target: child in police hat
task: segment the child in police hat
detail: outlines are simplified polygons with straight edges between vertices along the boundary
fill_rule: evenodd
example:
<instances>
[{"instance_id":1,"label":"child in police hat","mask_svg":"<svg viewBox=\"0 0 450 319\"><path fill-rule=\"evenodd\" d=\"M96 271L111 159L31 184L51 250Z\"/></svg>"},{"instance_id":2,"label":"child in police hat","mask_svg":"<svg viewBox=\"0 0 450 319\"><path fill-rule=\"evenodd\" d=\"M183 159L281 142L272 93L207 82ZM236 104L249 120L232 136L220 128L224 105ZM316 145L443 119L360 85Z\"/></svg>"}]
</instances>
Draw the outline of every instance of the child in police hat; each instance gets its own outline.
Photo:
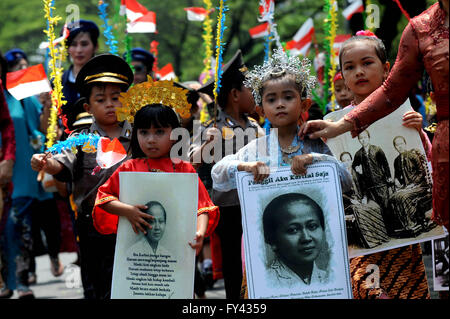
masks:
<instances>
[{"instance_id":1,"label":"child in police hat","mask_svg":"<svg viewBox=\"0 0 450 319\"><path fill-rule=\"evenodd\" d=\"M58 180L72 183L73 200L76 206L76 229L79 239L82 277L85 297L99 299L109 298L110 294L115 244L116 235L101 235L94 227L91 213L94 205L98 187L104 183L122 162L118 163L110 168L101 170L92 175L93 169L97 166L96 153L85 153L80 150L75 154L70 151L64 151L60 154L45 157L45 154L37 154L33 156L31 163L32 168L37 171L43 170L52 175ZM133 81L133 73L129 66L122 58L109 54L105 54L94 57L80 70L76 81L77 87L86 101L83 106L86 112L92 114L94 120L90 128L72 134L85 133L92 133L112 139L117 138L128 152L130 148L132 128L128 121L118 122L115 109L122 106L119 100L120 93L126 91Z\"/></svg>"},{"instance_id":2,"label":"child in police hat","mask_svg":"<svg viewBox=\"0 0 450 319\"><path fill-rule=\"evenodd\" d=\"M227 298L239 298L242 279L241 248L242 227L241 222L241 213L237 191L233 190L229 192L219 192L212 189L211 170L214 160L236 152L251 140L251 135L255 138L264 134L264 130L259 126L257 122L247 115L254 113L256 106L251 91L243 85L247 69L244 63L241 51L239 49L229 62L224 64L220 90L218 96L218 112L215 118L203 124L198 132L194 132L194 137L190 152L191 161L196 165L199 175L212 194L212 199L222 213L215 233L220 239L220 243L222 259L222 268ZM213 78L197 91L213 96L214 78ZM235 135L247 130L248 128L253 134L243 136L244 145L237 145L240 138ZM222 154L208 152L214 144L220 149ZM213 267L216 268L218 258L213 258ZM212 254L217 256L217 250ZM226 148L226 144L233 146ZM212 241L216 240L213 235Z\"/></svg>"}]
</instances>

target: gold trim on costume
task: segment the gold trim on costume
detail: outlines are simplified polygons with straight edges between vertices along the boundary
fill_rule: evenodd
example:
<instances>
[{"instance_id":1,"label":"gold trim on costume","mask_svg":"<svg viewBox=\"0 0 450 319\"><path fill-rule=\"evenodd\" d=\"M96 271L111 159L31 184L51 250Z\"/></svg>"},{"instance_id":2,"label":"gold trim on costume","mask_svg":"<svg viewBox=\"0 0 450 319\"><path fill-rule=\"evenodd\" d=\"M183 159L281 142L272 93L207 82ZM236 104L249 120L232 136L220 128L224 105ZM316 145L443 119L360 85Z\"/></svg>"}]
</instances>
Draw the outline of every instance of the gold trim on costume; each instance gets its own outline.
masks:
<instances>
[{"instance_id":1,"label":"gold trim on costume","mask_svg":"<svg viewBox=\"0 0 450 319\"><path fill-rule=\"evenodd\" d=\"M101 72L103 73L93 74L95 75L86 76L84 80L87 81L91 80L90 79L102 77L114 77L123 79L126 81L128 81L128 77L125 76L121 74L109 72Z\"/></svg>"},{"instance_id":2,"label":"gold trim on costume","mask_svg":"<svg viewBox=\"0 0 450 319\"><path fill-rule=\"evenodd\" d=\"M76 117L76 120L78 120L83 117L87 117L92 115L91 114L87 112L81 112L83 113L79 113Z\"/></svg>"},{"instance_id":3,"label":"gold trim on costume","mask_svg":"<svg viewBox=\"0 0 450 319\"><path fill-rule=\"evenodd\" d=\"M100 204L114 200L120 200L117 197L113 196L108 196L103 198L102 198L98 200L95 202L95 206L96 206Z\"/></svg>"},{"instance_id":4,"label":"gold trim on costume","mask_svg":"<svg viewBox=\"0 0 450 319\"><path fill-rule=\"evenodd\" d=\"M218 208L218 206L212 206L208 207L205 207L198 209L197 216L199 216L203 214L207 213L214 210Z\"/></svg>"},{"instance_id":5,"label":"gold trim on costume","mask_svg":"<svg viewBox=\"0 0 450 319\"><path fill-rule=\"evenodd\" d=\"M423 129L425 130L432 133L435 133L437 126L437 124L436 123L432 123L432 124L425 128Z\"/></svg>"},{"instance_id":6,"label":"gold trim on costume","mask_svg":"<svg viewBox=\"0 0 450 319\"><path fill-rule=\"evenodd\" d=\"M121 80L114 77L100 77L91 80L85 83L88 84L98 82L104 83L108 83L125 84L129 84L126 82Z\"/></svg>"}]
</instances>

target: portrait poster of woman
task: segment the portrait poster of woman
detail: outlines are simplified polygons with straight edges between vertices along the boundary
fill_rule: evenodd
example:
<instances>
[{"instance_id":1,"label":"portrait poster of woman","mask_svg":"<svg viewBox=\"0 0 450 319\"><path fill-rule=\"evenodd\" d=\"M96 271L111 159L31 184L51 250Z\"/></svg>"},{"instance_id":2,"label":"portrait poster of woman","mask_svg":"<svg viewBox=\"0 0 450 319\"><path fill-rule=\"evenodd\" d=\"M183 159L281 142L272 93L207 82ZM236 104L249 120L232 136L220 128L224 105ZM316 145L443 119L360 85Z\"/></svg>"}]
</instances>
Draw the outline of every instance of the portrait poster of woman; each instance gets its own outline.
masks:
<instances>
[{"instance_id":1,"label":"portrait poster of woman","mask_svg":"<svg viewBox=\"0 0 450 319\"><path fill-rule=\"evenodd\" d=\"M353 139L350 132L326 140L327 145L335 157L346 165L353 181L352 191L342 194L345 208L350 258L360 256L426 241L442 236L444 229L431 221L432 209L432 190L431 164L427 160L426 154L418 130L402 126L402 115L413 108L408 100L394 112L374 123ZM351 107L327 114L323 119L337 121L353 108Z\"/></svg>"},{"instance_id":2,"label":"portrait poster of woman","mask_svg":"<svg viewBox=\"0 0 450 319\"><path fill-rule=\"evenodd\" d=\"M120 172L120 201L133 205L146 205L148 214L154 216L154 220L148 222L154 227L145 235L141 232L136 235L126 217L119 217L112 284L112 299L193 299L195 256L195 251L187 244L195 239L198 192L198 178L196 174L184 173L174 173Z\"/></svg>"},{"instance_id":3,"label":"portrait poster of woman","mask_svg":"<svg viewBox=\"0 0 450 319\"><path fill-rule=\"evenodd\" d=\"M310 165L305 176L294 175L289 167L273 168L269 177L261 183L254 183L253 175L240 171L237 178L238 192L241 204L244 241L245 264L247 276L248 294L251 299L267 298L274 299L352 299L352 293L350 280L342 194L336 164L324 161L319 164Z\"/></svg>"}]
</instances>

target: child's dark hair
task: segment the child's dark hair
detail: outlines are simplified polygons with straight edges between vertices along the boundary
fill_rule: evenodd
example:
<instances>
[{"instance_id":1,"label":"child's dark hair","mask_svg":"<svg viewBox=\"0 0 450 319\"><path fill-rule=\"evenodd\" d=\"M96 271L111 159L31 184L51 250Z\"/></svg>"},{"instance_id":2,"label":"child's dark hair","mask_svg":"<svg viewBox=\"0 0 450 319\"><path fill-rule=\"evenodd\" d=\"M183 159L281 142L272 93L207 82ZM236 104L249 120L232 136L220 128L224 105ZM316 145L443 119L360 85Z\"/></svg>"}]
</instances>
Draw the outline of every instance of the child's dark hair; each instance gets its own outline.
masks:
<instances>
[{"instance_id":1,"label":"child's dark hair","mask_svg":"<svg viewBox=\"0 0 450 319\"><path fill-rule=\"evenodd\" d=\"M347 46L348 46L354 42L359 41L367 41L371 42L374 46L375 51L378 57L381 61L383 64L387 62L387 55L385 46L381 39L375 36L358 35L352 37L344 42L340 50L339 55L339 61L340 69L342 70L344 69L342 63L342 57L345 51Z\"/></svg>"},{"instance_id":2,"label":"child's dark hair","mask_svg":"<svg viewBox=\"0 0 450 319\"><path fill-rule=\"evenodd\" d=\"M174 110L170 107L160 104L151 104L145 106L135 113L134 122L132 135L131 142L132 158L141 158L146 156L141 149L138 142L137 135L137 131L140 129L148 129L152 127L157 128L167 128L169 127L173 129L180 127L180 122L178 117Z\"/></svg>"}]
</instances>

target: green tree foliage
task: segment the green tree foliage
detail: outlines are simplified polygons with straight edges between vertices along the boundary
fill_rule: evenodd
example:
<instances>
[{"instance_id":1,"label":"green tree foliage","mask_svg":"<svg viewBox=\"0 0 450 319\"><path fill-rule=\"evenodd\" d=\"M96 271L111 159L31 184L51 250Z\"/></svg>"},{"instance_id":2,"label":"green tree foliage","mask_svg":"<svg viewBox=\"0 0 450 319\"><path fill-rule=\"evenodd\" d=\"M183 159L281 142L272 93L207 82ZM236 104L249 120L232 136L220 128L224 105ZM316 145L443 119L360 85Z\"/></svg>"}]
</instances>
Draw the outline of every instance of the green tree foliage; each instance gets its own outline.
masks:
<instances>
[{"instance_id":1,"label":"green tree foliage","mask_svg":"<svg viewBox=\"0 0 450 319\"><path fill-rule=\"evenodd\" d=\"M204 6L203 0L137 0L149 10L156 12L158 34L131 34L133 47L142 47L149 50L151 41L155 40L159 42L158 51L158 66L162 67L169 62L173 64L176 73L182 81L197 79L203 67L204 52L202 35L203 31L201 22L188 21L183 7ZM4 52L15 47L21 48L37 62L40 55L42 62L45 53L37 50L40 43L47 40L43 31L46 26L42 0L19 1L15 0L0 0L0 50ZM224 35L225 46L224 61L228 60L238 48L242 49L246 61L249 66L262 63L264 58L264 39L251 39L248 30L259 24L257 20L259 0L229 0L225 2L231 10L227 12L226 21L227 30ZM321 50L321 45L324 41L323 26L325 15L322 10L324 0L278 0L276 4L275 22L282 42L288 42L308 17L313 17L316 32L315 45L310 51L310 58L314 57L315 52ZM63 17L57 29L61 29L66 19L71 17L72 11L65 12L75 5L79 8L80 18L92 20L101 26L102 22L98 16L97 0L54 0L55 14ZM123 18L116 13L120 4L120 0L104 0L108 5L108 15L118 41L120 55L125 51L124 41L125 37ZM390 57L395 58L399 38L407 21L403 16L398 25L398 34L393 43ZM338 16L339 22L338 34L349 33L348 23L339 11ZM99 44L99 53L108 51L101 33ZM212 15L216 22L219 0L211 0L216 9ZM340 11L347 5L346 0L337 0ZM383 13L382 1L372 0L372 4L379 4ZM426 0L429 7L435 0ZM217 31L214 25L214 38Z\"/></svg>"}]
</instances>

